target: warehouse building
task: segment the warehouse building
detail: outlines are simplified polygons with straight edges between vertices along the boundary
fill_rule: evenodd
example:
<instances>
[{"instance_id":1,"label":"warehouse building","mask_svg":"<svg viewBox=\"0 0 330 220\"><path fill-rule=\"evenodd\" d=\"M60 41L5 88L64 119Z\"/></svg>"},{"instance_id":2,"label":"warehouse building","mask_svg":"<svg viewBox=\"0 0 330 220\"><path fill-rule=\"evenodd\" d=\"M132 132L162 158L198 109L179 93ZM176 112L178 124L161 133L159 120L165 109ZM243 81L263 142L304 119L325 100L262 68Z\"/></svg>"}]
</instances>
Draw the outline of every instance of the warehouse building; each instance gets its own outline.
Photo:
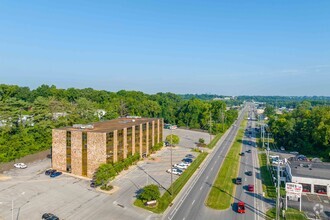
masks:
<instances>
[{"instance_id":1,"label":"warehouse building","mask_svg":"<svg viewBox=\"0 0 330 220\"><path fill-rule=\"evenodd\" d=\"M122 160L133 154L138 153L141 155L149 155L149 149L156 144L163 141L163 119L153 118L129 117L112 120L85 125L79 124L68 127L53 129L52 134L52 168L80 176L92 177L99 165L103 163L114 163Z\"/></svg>"},{"instance_id":2,"label":"warehouse building","mask_svg":"<svg viewBox=\"0 0 330 220\"><path fill-rule=\"evenodd\" d=\"M286 165L286 169L287 177L289 182L298 183L302 185L303 189L303 194L309 193L311 194L326 195L330 198L330 163L317 162L303 161L298 160L293 157L288 159Z\"/></svg>"}]
</instances>

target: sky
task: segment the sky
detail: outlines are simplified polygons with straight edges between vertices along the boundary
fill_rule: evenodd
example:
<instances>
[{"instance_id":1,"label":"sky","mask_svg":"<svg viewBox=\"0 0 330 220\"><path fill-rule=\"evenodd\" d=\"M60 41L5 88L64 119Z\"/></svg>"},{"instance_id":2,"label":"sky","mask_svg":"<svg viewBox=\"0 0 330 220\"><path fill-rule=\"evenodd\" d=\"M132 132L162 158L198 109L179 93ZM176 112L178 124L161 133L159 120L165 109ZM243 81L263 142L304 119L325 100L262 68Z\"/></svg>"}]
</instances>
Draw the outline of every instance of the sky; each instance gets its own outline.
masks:
<instances>
[{"instance_id":1,"label":"sky","mask_svg":"<svg viewBox=\"0 0 330 220\"><path fill-rule=\"evenodd\" d=\"M215 1L173 0L92 1L76 0L64 1L30 1L0 0L0 83L27 86L33 89L43 84L54 85L59 88L91 88L111 91L126 90L136 90L151 94L159 92L188 93L202 93L224 95L286 95L290 96L317 95L330 96L330 0L311 1L307 0L250 0L227 0Z\"/></svg>"}]
</instances>

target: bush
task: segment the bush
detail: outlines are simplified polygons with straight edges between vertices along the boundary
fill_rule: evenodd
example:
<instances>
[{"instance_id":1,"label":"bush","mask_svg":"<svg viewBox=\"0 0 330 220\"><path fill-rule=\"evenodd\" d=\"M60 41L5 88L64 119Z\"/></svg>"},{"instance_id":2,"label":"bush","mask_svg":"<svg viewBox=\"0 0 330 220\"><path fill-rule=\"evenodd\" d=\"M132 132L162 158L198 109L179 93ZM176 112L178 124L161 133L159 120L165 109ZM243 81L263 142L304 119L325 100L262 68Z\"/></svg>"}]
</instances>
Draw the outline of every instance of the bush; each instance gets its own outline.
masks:
<instances>
[{"instance_id":1,"label":"bush","mask_svg":"<svg viewBox=\"0 0 330 220\"><path fill-rule=\"evenodd\" d=\"M147 201L156 200L160 198L160 192L158 186L154 184L152 184L144 187L142 192L138 197L139 199L143 201Z\"/></svg>"},{"instance_id":2,"label":"bush","mask_svg":"<svg viewBox=\"0 0 330 220\"><path fill-rule=\"evenodd\" d=\"M162 142L159 143L151 147L150 149L152 153L157 151L161 149L163 147L164 143Z\"/></svg>"},{"instance_id":3,"label":"bush","mask_svg":"<svg viewBox=\"0 0 330 220\"><path fill-rule=\"evenodd\" d=\"M101 186L100 189L102 190L109 191L113 189L113 187L114 186L105 184Z\"/></svg>"},{"instance_id":4,"label":"bush","mask_svg":"<svg viewBox=\"0 0 330 220\"><path fill-rule=\"evenodd\" d=\"M169 135L166 137L166 141L173 145L178 144L179 144L180 140L179 136L172 134L173 135ZM173 143L170 142L173 141Z\"/></svg>"}]
</instances>

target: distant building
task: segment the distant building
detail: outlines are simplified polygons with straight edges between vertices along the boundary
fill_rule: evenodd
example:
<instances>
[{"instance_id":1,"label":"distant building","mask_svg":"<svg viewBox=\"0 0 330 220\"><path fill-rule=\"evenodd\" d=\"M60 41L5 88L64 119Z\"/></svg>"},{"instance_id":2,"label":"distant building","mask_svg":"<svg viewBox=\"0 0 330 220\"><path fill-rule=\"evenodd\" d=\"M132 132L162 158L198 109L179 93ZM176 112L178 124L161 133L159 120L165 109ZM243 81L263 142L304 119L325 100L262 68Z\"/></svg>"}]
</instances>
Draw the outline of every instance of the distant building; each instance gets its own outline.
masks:
<instances>
[{"instance_id":1,"label":"distant building","mask_svg":"<svg viewBox=\"0 0 330 220\"><path fill-rule=\"evenodd\" d=\"M52 165L54 169L72 173L76 175L83 176L92 177L99 165L103 163L113 163L120 161L137 152L141 155L149 155L149 149L156 144L163 141L163 119L153 118L127 117L129 118L120 118L112 120L84 125L80 124L65 128L53 129L52 134Z\"/></svg>"},{"instance_id":2,"label":"distant building","mask_svg":"<svg viewBox=\"0 0 330 220\"><path fill-rule=\"evenodd\" d=\"M57 120L61 117L66 117L68 114L65 112L54 112L52 115L53 120Z\"/></svg>"},{"instance_id":3,"label":"distant building","mask_svg":"<svg viewBox=\"0 0 330 220\"><path fill-rule=\"evenodd\" d=\"M289 182L300 183L303 187L303 194L309 193L313 194L326 195L330 198L330 163L319 162L301 161L297 160L294 158L289 158L286 164L286 172L288 175L287 177Z\"/></svg>"}]
</instances>

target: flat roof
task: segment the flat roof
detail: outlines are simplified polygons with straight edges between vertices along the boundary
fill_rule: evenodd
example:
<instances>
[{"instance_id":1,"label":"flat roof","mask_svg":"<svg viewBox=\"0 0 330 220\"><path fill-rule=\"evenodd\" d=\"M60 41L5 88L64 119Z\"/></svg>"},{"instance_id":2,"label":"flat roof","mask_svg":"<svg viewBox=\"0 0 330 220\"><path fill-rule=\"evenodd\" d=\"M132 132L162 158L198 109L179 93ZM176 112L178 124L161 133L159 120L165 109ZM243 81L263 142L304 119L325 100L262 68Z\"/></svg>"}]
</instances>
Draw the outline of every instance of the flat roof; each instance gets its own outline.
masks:
<instances>
[{"instance_id":1,"label":"flat roof","mask_svg":"<svg viewBox=\"0 0 330 220\"><path fill-rule=\"evenodd\" d=\"M97 132L103 133L110 132L116 130L120 130L124 128L130 127L141 124L154 121L160 119L158 118L116 118L118 119L114 119L106 121L84 124L83 126L87 127L86 128L82 128L78 126L77 127L73 127L73 126L69 127L57 128L59 130L76 131ZM88 125L92 125L92 128L88 128Z\"/></svg>"},{"instance_id":2,"label":"flat roof","mask_svg":"<svg viewBox=\"0 0 330 220\"><path fill-rule=\"evenodd\" d=\"M291 171L292 176L303 177L313 178L330 180L330 163L319 162L301 161L295 159L295 158L291 158L288 160Z\"/></svg>"}]
</instances>

